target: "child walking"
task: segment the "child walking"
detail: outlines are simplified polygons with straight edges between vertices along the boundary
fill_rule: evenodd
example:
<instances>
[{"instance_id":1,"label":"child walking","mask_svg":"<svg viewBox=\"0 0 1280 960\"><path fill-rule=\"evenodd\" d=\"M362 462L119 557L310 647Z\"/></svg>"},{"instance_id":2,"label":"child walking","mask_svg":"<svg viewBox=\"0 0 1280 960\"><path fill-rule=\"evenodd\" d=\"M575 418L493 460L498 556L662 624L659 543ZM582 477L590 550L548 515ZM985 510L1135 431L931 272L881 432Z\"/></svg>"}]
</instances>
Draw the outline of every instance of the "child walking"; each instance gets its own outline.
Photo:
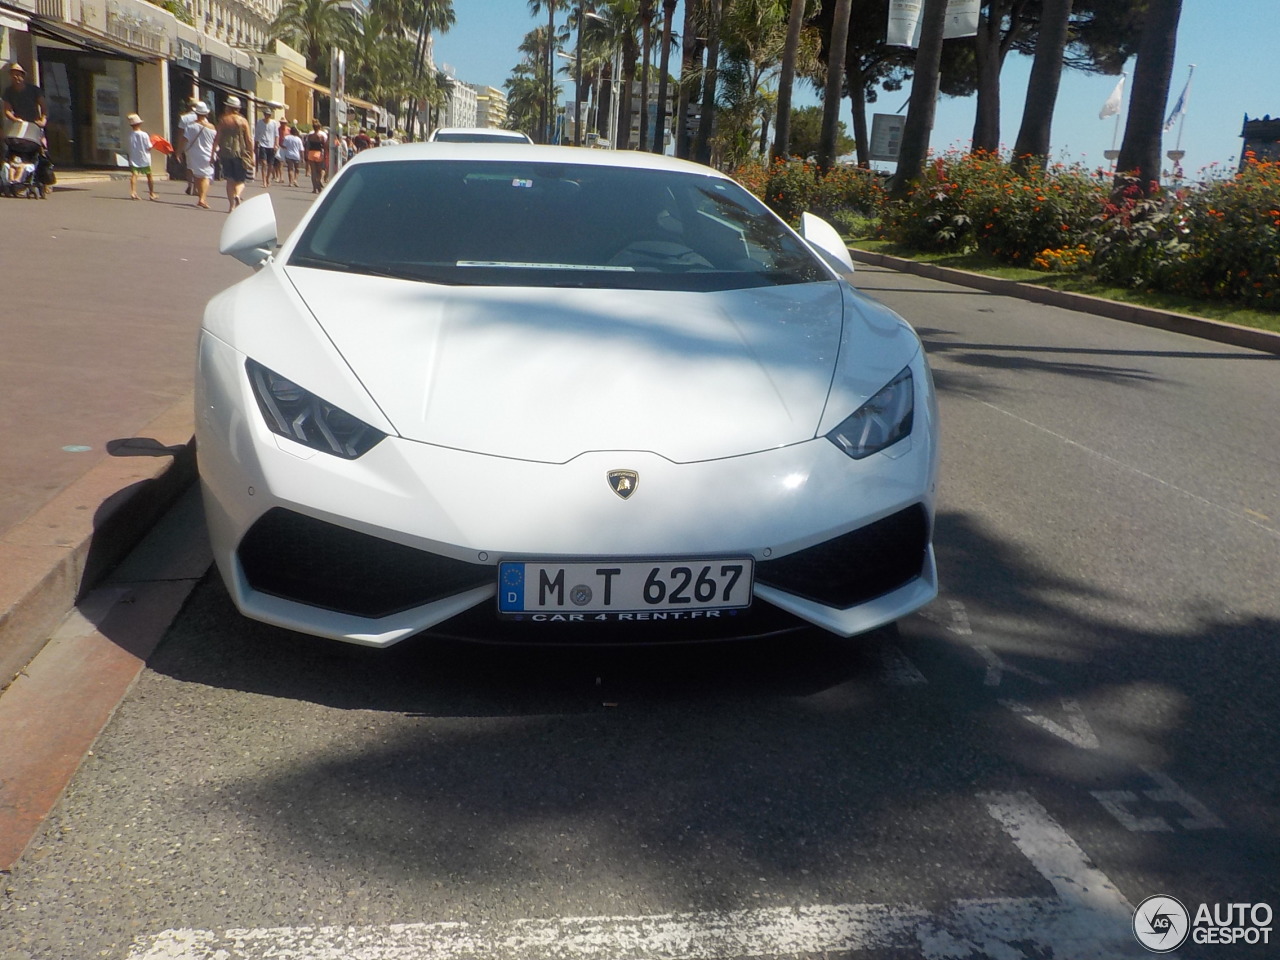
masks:
<instances>
[{"instance_id":1,"label":"child walking","mask_svg":"<svg viewBox=\"0 0 1280 960\"><path fill-rule=\"evenodd\" d=\"M142 130L142 119L137 113L127 115L132 129L129 140L130 190L131 199L140 199L137 192L137 179L140 174L146 177L150 200L154 201L158 199L154 189L154 182L151 167L151 136Z\"/></svg>"}]
</instances>

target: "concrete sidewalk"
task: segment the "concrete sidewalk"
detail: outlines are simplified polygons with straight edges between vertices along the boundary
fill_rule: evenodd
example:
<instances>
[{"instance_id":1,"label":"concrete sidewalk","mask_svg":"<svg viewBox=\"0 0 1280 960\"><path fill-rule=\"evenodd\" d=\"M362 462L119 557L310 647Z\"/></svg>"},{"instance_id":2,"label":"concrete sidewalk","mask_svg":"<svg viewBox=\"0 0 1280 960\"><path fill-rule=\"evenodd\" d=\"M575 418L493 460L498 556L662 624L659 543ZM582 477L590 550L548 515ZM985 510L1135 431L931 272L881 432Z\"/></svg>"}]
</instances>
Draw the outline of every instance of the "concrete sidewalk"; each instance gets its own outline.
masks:
<instances>
[{"instance_id":1,"label":"concrete sidewalk","mask_svg":"<svg viewBox=\"0 0 1280 960\"><path fill-rule=\"evenodd\" d=\"M46 201L0 198L6 245L6 281L0 293L0 690L7 686L44 645L79 599L111 569L195 478L192 402L195 339L204 305L213 294L250 274L243 266L216 252L227 203L221 183L211 193L212 212L196 208L181 183L156 180L159 202L129 200L126 175L112 171L58 171L58 184ZM296 224L313 199L308 188L271 187L282 234Z\"/></svg>"}]
</instances>

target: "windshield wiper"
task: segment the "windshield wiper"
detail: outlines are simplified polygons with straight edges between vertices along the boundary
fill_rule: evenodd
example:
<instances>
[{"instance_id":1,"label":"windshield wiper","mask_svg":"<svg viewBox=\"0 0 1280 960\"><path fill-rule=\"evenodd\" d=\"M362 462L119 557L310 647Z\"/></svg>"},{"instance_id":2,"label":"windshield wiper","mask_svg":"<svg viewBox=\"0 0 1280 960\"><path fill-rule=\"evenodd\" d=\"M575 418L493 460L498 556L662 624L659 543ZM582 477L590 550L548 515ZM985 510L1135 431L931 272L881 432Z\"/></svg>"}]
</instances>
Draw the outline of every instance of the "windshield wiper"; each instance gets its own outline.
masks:
<instances>
[{"instance_id":1,"label":"windshield wiper","mask_svg":"<svg viewBox=\"0 0 1280 960\"><path fill-rule=\"evenodd\" d=\"M450 285L470 285L464 281L448 274L453 265L444 266L406 263L377 263L321 257L307 254L296 254L291 256L288 265L330 270L390 278Z\"/></svg>"}]
</instances>

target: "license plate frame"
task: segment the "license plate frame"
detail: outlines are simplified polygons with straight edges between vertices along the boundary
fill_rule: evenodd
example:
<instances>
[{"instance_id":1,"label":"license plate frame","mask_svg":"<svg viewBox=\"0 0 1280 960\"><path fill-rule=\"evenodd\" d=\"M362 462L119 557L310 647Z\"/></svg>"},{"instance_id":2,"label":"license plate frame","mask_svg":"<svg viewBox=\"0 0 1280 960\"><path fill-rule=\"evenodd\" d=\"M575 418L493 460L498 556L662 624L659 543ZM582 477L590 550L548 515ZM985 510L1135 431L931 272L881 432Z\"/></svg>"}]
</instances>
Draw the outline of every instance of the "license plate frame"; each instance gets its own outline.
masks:
<instances>
[{"instance_id":1,"label":"license plate frame","mask_svg":"<svg viewBox=\"0 0 1280 960\"><path fill-rule=\"evenodd\" d=\"M614 614L673 613L689 611L747 610L752 604L754 580L754 559L748 556L582 560L578 559L501 559L498 564L498 616L507 619L560 614L599 618Z\"/></svg>"}]
</instances>

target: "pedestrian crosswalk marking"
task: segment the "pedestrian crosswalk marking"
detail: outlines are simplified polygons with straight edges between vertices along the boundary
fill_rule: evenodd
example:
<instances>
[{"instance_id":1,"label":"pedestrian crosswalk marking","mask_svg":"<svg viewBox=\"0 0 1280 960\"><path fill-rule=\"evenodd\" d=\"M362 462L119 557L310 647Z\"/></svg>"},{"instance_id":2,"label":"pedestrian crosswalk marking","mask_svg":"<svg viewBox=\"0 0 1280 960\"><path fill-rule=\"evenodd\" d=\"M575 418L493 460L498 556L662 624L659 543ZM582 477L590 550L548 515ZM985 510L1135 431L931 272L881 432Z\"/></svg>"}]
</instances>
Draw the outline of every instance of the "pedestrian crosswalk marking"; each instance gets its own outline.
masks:
<instances>
[{"instance_id":1,"label":"pedestrian crosswalk marking","mask_svg":"<svg viewBox=\"0 0 1280 960\"><path fill-rule=\"evenodd\" d=\"M675 913L657 915L350 926L272 927L224 930L174 929L136 940L127 960L514 960L722 960L739 957L786 957L832 951L847 955L876 950L907 949L928 960L981 956L1011 960L1043 955L1106 959L1142 956L1130 933L1131 905L1038 802L1027 793L997 793L981 798L986 810L1051 886L1055 896L965 900L934 910L911 904L839 904Z\"/></svg>"}]
</instances>

